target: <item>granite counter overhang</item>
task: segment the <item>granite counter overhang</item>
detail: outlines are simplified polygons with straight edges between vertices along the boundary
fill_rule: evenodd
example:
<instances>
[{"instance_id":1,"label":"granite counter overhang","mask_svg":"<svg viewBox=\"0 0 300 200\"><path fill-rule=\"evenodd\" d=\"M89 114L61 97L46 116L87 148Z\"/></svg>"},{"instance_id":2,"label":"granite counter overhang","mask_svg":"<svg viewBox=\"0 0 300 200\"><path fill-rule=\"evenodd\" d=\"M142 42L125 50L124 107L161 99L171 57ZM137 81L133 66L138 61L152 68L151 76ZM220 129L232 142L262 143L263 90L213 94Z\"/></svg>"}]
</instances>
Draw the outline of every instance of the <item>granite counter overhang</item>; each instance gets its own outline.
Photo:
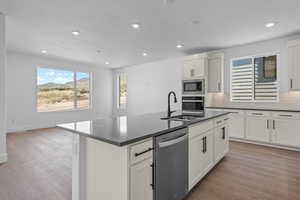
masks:
<instances>
[{"instance_id":1,"label":"granite counter overhang","mask_svg":"<svg viewBox=\"0 0 300 200\"><path fill-rule=\"evenodd\" d=\"M249 110L256 111L262 111L279 112L300 112L300 110L283 109L271 108L253 108L247 107L249 108L245 107L231 107L227 106L229 107L215 106L210 106L208 107L204 107L207 109L218 109L227 110L225 109L232 110L247 110L251 111Z\"/></svg>"},{"instance_id":2,"label":"granite counter overhang","mask_svg":"<svg viewBox=\"0 0 300 200\"><path fill-rule=\"evenodd\" d=\"M97 119L85 121L74 122L65 124L60 124L56 127L84 136L98 140L115 145L119 146L123 146L127 145L149 138L174 131L179 129L186 128L191 125L211 119L223 116L231 112L215 111L206 111L203 117L197 119L189 122L177 121L162 120L161 118L166 117L166 113L164 112L132 116L123 116L108 118ZM177 111L173 116L182 114L181 111Z\"/></svg>"}]
</instances>

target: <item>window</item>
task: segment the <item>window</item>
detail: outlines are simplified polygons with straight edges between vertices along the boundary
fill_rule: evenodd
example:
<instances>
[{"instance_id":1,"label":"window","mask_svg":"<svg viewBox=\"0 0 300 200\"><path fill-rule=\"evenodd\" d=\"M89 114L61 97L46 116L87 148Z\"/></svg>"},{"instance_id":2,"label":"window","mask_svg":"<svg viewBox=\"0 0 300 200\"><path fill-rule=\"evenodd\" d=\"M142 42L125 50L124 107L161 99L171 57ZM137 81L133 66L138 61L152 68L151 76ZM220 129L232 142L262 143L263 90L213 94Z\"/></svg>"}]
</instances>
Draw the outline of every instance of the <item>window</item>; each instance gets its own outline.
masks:
<instances>
[{"instance_id":1,"label":"window","mask_svg":"<svg viewBox=\"0 0 300 200\"><path fill-rule=\"evenodd\" d=\"M121 74L119 75L118 76L118 108L124 109L125 107L126 109L127 99L127 78L125 74Z\"/></svg>"},{"instance_id":2,"label":"window","mask_svg":"<svg viewBox=\"0 0 300 200\"><path fill-rule=\"evenodd\" d=\"M238 59L233 59L231 62L231 101L240 102L273 102L278 100L278 92L277 71L278 55L272 55L270 56L259 56L249 57Z\"/></svg>"},{"instance_id":3,"label":"window","mask_svg":"<svg viewBox=\"0 0 300 200\"><path fill-rule=\"evenodd\" d=\"M90 108L90 74L82 72L76 72L64 70L52 69L39 67L37 70L37 111L39 112L60 111L65 110L82 109L86 109Z\"/></svg>"}]
</instances>

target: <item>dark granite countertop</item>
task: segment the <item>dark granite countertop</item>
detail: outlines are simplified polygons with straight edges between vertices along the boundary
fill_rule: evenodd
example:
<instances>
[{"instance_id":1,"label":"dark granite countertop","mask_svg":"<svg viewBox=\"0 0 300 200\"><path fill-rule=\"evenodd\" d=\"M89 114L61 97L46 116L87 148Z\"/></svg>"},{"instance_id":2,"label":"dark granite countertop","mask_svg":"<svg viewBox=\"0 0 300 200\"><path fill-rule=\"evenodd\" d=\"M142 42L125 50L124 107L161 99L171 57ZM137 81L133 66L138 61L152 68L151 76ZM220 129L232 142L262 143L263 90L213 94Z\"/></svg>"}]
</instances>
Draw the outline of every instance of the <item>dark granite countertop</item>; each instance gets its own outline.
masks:
<instances>
[{"instance_id":1,"label":"dark granite countertop","mask_svg":"<svg viewBox=\"0 0 300 200\"><path fill-rule=\"evenodd\" d=\"M164 120L160 119L167 116L165 112L140 115L132 116L122 116L109 118L97 119L87 121L83 121L57 125L57 127L62 128L81 135L103 141L112 144L119 146L123 146L148 138L177 130L199 122L215 118L224 115L228 114L228 112L214 111L207 111L204 115L192 121L187 122L179 121L174 121ZM171 116L180 115L182 111L178 111L174 113Z\"/></svg>"},{"instance_id":2,"label":"dark granite countertop","mask_svg":"<svg viewBox=\"0 0 300 200\"><path fill-rule=\"evenodd\" d=\"M250 108L242 107L244 108L240 107L205 107L208 109L226 109L241 110L251 110L266 111L282 112L300 112L300 110L296 110L284 109L277 109L273 108L275 109L267 108Z\"/></svg>"}]
</instances>

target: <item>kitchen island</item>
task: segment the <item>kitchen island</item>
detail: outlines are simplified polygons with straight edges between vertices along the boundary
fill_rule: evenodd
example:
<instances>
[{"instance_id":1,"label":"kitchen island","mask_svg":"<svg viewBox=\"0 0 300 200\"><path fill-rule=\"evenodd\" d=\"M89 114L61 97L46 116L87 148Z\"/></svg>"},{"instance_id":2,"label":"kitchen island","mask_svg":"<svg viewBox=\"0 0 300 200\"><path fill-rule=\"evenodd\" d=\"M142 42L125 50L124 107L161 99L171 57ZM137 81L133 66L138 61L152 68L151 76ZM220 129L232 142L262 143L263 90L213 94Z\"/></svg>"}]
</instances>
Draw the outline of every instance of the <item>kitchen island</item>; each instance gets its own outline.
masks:
<instances>
[{"instance_id":1,"label":"kitchen island","mask_svg":"<svg viewBox=\"0 0 300 200\"><path fill-rule=\"evenodd\" d=\"M189 172L188 174L189 178L188 190L192 189L213 166L223 158L228 151L228 130L229 112L207 111L204 115L187 121L162 120L166 115L166 113L155 113L136 116L124 116L63 124L57 126L74 133L73 152L73 200L97 200L101 199L112 200L153 200L153 196L155 189L155 182L153 178L155 160L153 151L154 147L153 138L167 133L186 128L188 132L189 155L188 156ZM182 114L179 110L173 116Z\"/></svg>"}]
</instances>

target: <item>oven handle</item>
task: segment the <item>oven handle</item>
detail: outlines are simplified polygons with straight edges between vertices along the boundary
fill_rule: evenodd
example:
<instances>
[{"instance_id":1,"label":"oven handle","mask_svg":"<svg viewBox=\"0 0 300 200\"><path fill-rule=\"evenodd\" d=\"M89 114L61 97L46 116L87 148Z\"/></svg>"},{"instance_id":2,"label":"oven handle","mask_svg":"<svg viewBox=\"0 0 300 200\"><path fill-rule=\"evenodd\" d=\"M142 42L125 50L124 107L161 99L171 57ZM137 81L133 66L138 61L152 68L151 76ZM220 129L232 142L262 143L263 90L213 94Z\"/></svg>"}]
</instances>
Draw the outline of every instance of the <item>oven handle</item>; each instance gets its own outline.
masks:
<instances>
[{"instance_id":1,"label":"oven handle","mask_svg":"<svg viewBox=\"0 0 300 200\"><path fill-rule=\"evenodd\" d=\"M186 134L184 135L179 137L171 140L159 143L158 142L159 147L164 148L164 147L168 147L179 143L187 139L187 135Z\"/></svg>"},{"instance_id":2,"label":"oven handle","mask_svg":"<svg viewBox=\"0 0 300 200\"><path fill-rule=\"evenodd\" d=\"M203 100L182 100L182 102L203 102Z\"/></svg>"}]
</instances>

